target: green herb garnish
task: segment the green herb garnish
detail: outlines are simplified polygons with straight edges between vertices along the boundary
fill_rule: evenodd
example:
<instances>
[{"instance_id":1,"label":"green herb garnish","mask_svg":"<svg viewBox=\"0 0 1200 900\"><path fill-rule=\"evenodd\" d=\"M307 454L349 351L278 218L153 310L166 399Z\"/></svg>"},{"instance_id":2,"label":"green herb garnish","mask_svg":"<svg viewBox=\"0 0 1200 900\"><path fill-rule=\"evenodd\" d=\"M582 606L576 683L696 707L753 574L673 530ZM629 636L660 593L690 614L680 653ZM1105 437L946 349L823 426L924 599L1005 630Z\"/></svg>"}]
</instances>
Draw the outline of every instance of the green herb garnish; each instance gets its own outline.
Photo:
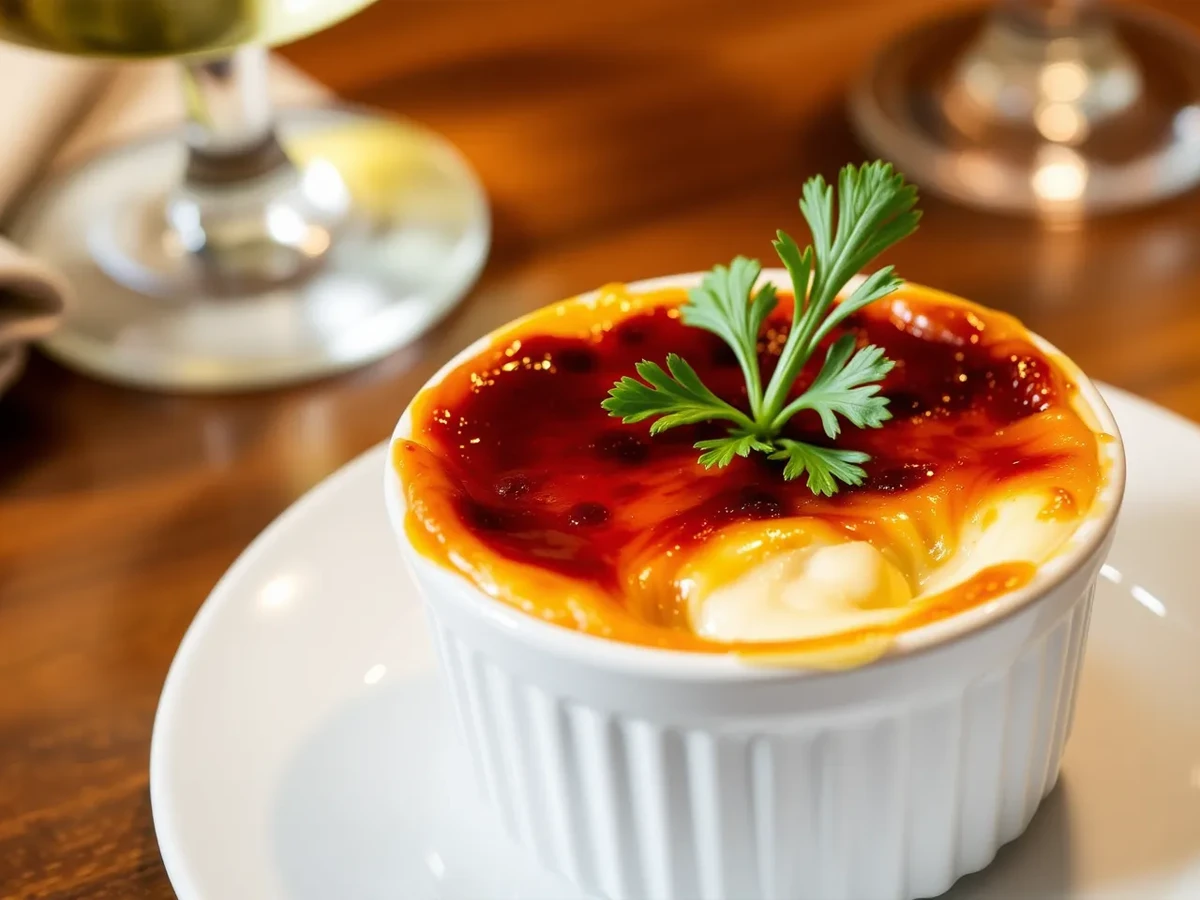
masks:
<instances>
[{"instance_id":1,"label":"green herb garnish","mask_svg":"<svg viewBox=\"0 0 1200 900\"><path fill-rule=\"evenodd\" d=\"M806 472L808 488L827 497L838 491L838 482L858 486L866 476L861 466L870 457L861 451L819 446L780 437L784 424L801 409L816 411L829 440L838 438L842 418L857 428L877 428L890 417L887 398L879 395L880 382L895 365L877 345L857 349L854 335L845 334L830 345L820 372L802 395L788 402L789 391L820 343L844 319L903 285L890 265L873 273L836 306L833 302L853 276L889 247L910 234L918 227L917 191L887 164L877 162L843 168L838 180L836 228L833 190L820 175L806 182L799 205L811 231L813 243L802 251L791 237L781 230L773 244L791 279L795 300L792 326L771 379L764 389L757 356L761 326L778 303L774 286L768 283L751 293L762 269L758 261L740 257L709 272L680 309L683 323L717 334L733 351L745 378L750 407L747 413L715 395L687 362L674 353L667 356L665 368L645 360L635 366L640 380L627 375L614 385L602 407L627 424L654 418L651 435L682 425L715 420L730 423L727 436L698 442L700 465L722 467L757 450L786 463L782 475L790 481Z\"/></svg>"}]
</instances>

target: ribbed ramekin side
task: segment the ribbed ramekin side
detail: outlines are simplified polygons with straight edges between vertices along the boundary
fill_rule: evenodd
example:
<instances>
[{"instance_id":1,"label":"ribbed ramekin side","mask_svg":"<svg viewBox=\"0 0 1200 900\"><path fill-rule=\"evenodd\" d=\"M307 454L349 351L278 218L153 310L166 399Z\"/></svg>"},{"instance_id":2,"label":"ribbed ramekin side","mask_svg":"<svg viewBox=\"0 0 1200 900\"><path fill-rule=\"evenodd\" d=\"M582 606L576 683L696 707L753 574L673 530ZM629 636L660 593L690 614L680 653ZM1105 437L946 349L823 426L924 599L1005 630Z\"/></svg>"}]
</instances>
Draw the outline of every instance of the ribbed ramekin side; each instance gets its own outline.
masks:
<instances>
[{"instance_id":1,"label":"ribbed ramekin side","mask_svg":"<svg viewBox=\"0 0 1200 900\"><path fill-rule=\"evenodd\" d=\"M905 806L906 826L903 830L906 862L903 897L933 897L945 892L959 876L985 868L1001 846L1024 832L1045 795L1056 782L1079 673L1094 587L1094 583L1041 635L1034 640L1007 666L969 684L963 691L908 715L909 801Z\"/></svg>"},{"instance_id":2,"label":"ribbed ramekin side","mask_svg":"<svg viewBox=\"0 0 1200 900\"><path fill-rule=\"evenodd\" d=\"M587 697L565 695L552 676L511 672L429 605L430 623L461 728L484 789L512 834L551 867L584 887L616 900L720 900L731 897L766 900L906 900L943 894L959 876L986 867L1001 845L1020 835L1055 782L1073 707L1094 583L1004 666L964 685L928 685L902 703L892 702L838 716L795 712L763 717L655 720L589 704Z\"/></svg>"}]
</instances>

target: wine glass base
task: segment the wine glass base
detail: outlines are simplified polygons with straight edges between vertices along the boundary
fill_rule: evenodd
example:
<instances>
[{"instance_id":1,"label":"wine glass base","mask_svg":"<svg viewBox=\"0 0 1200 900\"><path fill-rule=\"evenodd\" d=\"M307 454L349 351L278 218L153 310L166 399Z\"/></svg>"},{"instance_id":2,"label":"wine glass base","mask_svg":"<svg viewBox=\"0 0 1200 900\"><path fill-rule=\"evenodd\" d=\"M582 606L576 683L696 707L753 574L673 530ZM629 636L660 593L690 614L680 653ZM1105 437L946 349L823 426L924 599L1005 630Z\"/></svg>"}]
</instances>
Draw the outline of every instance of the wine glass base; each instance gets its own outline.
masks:
<instances>
[{"instance_id":1,"label":"wine glass base","mask_svg":"<svg viewBox=\"0 0 1200 900\"><path fill-rule=\"evenodd\" d=\"M470 168L449 143L413 124L347 108L281 110L278 125L282 142L301 170L315 162L350 192L350 209L328 248L313 248L314 264L270 286L232 290L213 285L197 269L196 260L160 225L164 199L182 180L186 152L179 133L165 134L98 156L40 188L22 209L13 228L13 238L31 254L64 272L75 296L61 329L43 343L44 351L66 364L102 378L154 389L201 391L263 388L345 371L379 359L423 335L460 302L482 270L491 237L486 195Z\"/></svg>"},{"instance_id":2,"label":"wine glass base","mask_svg":"<svg viewBox=\"0 0 1200 900\"><path fill-rule=\"evenodd\" d=\"M1156 14L1132 7L1097 5L1105 31L1095 71L1067 56L1055 66L1058 52L1076 52L1079 40L1044 41L1045 54L1034 68L1029 60L987 58L981 35L994 23L988 10L976 10L923 24L886 47L850 95L850 118L862 142L924 188L956 202L994 212L1072 217L1145 205L1180 193L1200 183L1200 47L1186 30ZM1066 103L1054 103L1053 91L1065 92ZM991 102L977 103L979 94L990 91Z\"/></svg>"}]
</instances>

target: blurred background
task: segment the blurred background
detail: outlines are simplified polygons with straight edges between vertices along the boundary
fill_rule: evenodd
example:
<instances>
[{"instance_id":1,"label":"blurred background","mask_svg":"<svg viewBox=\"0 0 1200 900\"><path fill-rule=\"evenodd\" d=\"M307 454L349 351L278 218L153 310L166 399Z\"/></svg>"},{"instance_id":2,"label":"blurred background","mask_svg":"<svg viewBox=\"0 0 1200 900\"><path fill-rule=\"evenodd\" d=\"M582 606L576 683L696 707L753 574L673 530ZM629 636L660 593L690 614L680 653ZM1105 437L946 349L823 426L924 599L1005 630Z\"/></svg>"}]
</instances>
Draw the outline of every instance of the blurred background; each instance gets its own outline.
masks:
<instances>
[{"instance_id":1,"label":"blurred background","mask_svg":"<svg viewBox=\"0 0 1200 900\"><path fill-rule=\"evenodd\" d=\"M533 305L608 282L697 269L739 253L768 258L767 238L779 224L795 220L799 186L809 176L876 153L853 138L846 111L848 94L884 47L915 26L981 4L948 0L763 1L750 4L666 0L577 5L536 2L414 3L384 0L342 25L282 50L286 57L351 101L381 106L421 120L449 138L475 166L487 188L494 215L494 248L484 279L470 302L473 317L447 349ZM1193 195L1115 215L1075 222L986 214L940 200L926 193L922 231L897 252L903 275L1017 313L1075 357L1088 372L1200 418L1200 305L1196 301L1200 205ZM1186 34L1200 23L1200 6L1185 2L1140 2L1138 8L1170 14Z\"/></svg>"},{"instance_id":2,"label":"blurred background","mask_svg":"<svg viewBox=\"0 0 1200 900\"><path fill-rule=\"evenodd\" d=\"M0 331L27 316L12 340L49 335L49 356L35 352L0 401L0 679L22 688L0 694L1 801L0 884L17 896L168 897L145 802L146 749L159 687L180 636L210 588L245 545L297 496L386 435L416 389L451 355L485 332L528 310L605 283L708 268L739 253L768 260L776 227L800 228L796 202L804 179L877 155L908 162L925 191L922 229L891 258L903 276L1017 314L1092 374L1200 421L1200 195L1190 190L1200 158L1199 4L1185 0L1144 0L1113 13L1087 2L1008 2L985 8L1006 18L999 32L970 0L604 0L382 0L362 6L342 0L256 37L282 41L270 78L256 53L190 60L183 79L159 62L120 63L142 81L124 94L108 63L80 62L71 104L29 99L59 75L42 51L6 49L4 81L26 87L0 91L0 117L13 145L36 134L0 221L16 247L0 297ZM293 355L296 343L350 324L387 330L377 343L314 357L265 379L218 379L220 367L130 368L129 360L188 344L182 326L87 333L95 322L140 322L146 313L204 315L206 347ZM139 32L119 46L82 45L78 27L54 37L31 9L62 25L81 3L0 0L0 37L14 43L132 56L237 45L256 33ZM327 108L330 94L355 108L335 123L385 123L374 140L352 130L312 151L304 113L279 113L290 169L271 142L273 114L257 92L270 79L280 109ZM147 263L146 247L162 248L163 209L176 237L200 222L199 238ZM272 269L238 255L248 229L271 249ZM414 244L403 210L420 207L432 223ZM330 267L347 274L315 300L306 291ZM140 138L188 111L192 125L157 139ZM78 168L99 147L111 148L109 169ZM425 126L419 147L403 124L388 132L387 115ZM396 175L405 151L432 164ZM334 174L311 178L312 159L332 160ZM261 216L266 198L282 203L288 216ZM258 198L243 219L247 184L257 177ZM163 192L126 203L151 181ZM128 220L146 202L158 218ZM101 109L113 117L101 127L88 118Z\"/></svg>"}]
</instances>

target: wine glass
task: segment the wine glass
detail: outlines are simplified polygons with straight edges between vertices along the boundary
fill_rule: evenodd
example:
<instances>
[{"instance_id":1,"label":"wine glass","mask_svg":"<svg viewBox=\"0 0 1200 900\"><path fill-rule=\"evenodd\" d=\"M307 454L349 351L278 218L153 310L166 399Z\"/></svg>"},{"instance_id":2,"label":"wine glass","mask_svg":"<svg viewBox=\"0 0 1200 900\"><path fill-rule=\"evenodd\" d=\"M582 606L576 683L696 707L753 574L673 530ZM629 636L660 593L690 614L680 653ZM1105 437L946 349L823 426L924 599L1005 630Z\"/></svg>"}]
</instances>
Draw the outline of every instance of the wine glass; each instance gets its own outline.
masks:
<instances>
[{"instance_id":1,"label":"wine glass","mask_svg":"<svg viewBox=\"0 0 1200 900\"><path fill-rule=\"evenodd\" d=\"M989 210L1066 218L1146 204L1181 192L1200 182L1200 45L1186 27L1146 10L1088 0L1001 0L988 9L956 14L919 26L886 47L851 94L850 115L862 141L923 186L959 202Z\"/></svg>"},{"instance_id":2,"label":"wine glass","mask_svg":"<svg viewBox=\"0 0 1200 900\"><path fill-rule=\"evenodd\" d=\"M447 142L414 124L355 109L331 107L273 111L268 101L268 47L326 27L366 6L370 0L3 0L0 4L0 39L67 54L125 57L179 56L188 119L183 128L99 155L36 190L13 220L12 236L28 251L65 272L77 298L62 328L43 345L50 354L89 373L147 387L196 390L253 388L309 378L366 364L415 339L451 310L473 284L485 260L490 239L487 200L472 170Z\"/></svg>"}]
</instances>

